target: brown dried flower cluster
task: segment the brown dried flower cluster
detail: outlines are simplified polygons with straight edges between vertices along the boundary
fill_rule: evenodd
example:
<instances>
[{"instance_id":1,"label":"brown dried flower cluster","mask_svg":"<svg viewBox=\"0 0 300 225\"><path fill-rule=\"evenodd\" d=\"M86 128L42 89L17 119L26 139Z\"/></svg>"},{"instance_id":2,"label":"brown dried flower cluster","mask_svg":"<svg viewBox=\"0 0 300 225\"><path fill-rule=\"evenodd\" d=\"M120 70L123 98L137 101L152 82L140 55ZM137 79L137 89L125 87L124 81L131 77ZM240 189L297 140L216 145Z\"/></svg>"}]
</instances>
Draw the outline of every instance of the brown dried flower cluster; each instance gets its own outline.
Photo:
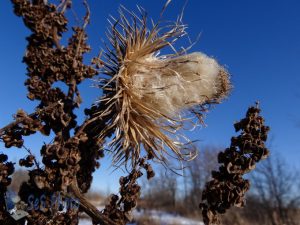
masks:
<instances>
[{"instance_id":1,"label":"brown dried flower cluster","mask_svg":"<svg viewBox=\"0 0 300 225\"><path fill-rule=\"evenodd\" d=\"M218 162L223 165L219 166L219 171L212 171L212 175L213 179L207 183L202 195L202 203L199 205L202 210L204 223L207 225L212 224L219 224L218 214L224 214L226 210L233 206L242 207L245 205L245 195L250 187L250 182L242 177L244 175L254 169L256 164L263 159L267 158L269 152L265 145L267 138L269 127L264 125L264 121L263 117L259 115L260 111L258 105L255 107L250 107L246 113L246 117L234 125L236 132L241 131L240 135L231 139L231 146L224 151L219 153L218 158Z\"/></svg>"},{"instance_id":2,"label":"brown dried flower cluster","mask_svg":"<svg viewBox=\"0 0 300 225\"><path fill-rule=\"evenodd\" d=\"M19 192L19 196L23 199L28 199L32 198L32 202L28 202L27 211L30 215L26 217L28 224L40 225L47 224L54 224L56 225L61 224L65 225L70 224L75 225L78 221L78 211L67 208L64 213L64 207L58 203L54 205L53 202L53 197L55 194L58 195L58 193L39 187L39 184L42 184L44 182L43 177L46 173L42 170L38 169L33 170L29 171L29 175L30 179L22 184Z\"/></svg>"},{"instance_id":3,"label":"brown dried flower cluster","mask_svg":"<svg viewBox=\"0 0 300 225\"><path fill-rule=\"evenodd\" d=\"M42 148L41 153L43 157L43 162L46 167L45 172L47 176L39 179L39 183L40 187L46 187L58 190L67 186L71 178L67 180L67 174L76 174L79 168L69 168L71 164L74 166L79 160L78 156L79 154L76 146L72 148L72 141L69 141L70 130L76 126L76 117L72 110L80 103L80 97L76 86L86 77L91 77L97 73L94 70L82 63L82 55L89 50L88 46L85 44L86 36L83 29L78 28L74 28L74 34L70 39L67 47L60 46L59 41L63 32L67 31L67 20L62 12L58 11L55 5L52 4L46 5L41 1L13 0L15 14L19 16L23 17L25 25L33 32L27 39L28 41L27 51L23 60L27 64L28 78L25 83L29 91L28 98L32 100L39 100L40 104L37 108L37 113L33 117L29 117L23 112L18 112L16 119L20 118L22 135L28 130L30 134L38 130L47 135L53 130L56 134L55 141L52 147L48 146L53 152L45 151L45 147ZM65 94L58 88L51 87L56 81L61 81L69 86L69 92ZM17 128L13 126L11 130L14 135ZM63 143L60 147L56 147L56 142ZM27 124L37 124L31 127L26 127ZM54 154L61 159L50 157ZM77 99L73 98L76 92ZM21 142L18 147L22 146ZM19 122L16 126L20 126ZM45 183L41 183L43 179ZM20 117L25 117L23 120Z\"/></svg>"},{"instance_id":4,"label":"brown dried flower cluster","mask_svg":"<svg viewBox=\"0 0 300 225\"><path fill-rule=\"evenodd\" d=\"M145 170L147 174L147 179L151 179L155 174L150 164L145 160L147 159L143 158L138 161L138 163L135 168L131 171L129 175L125 177L121 177L119 181L120 185L120 197L117 195L111 195L109 204L105 207L104 211L104 215L106 215L113 221L117 223L115 224L125 225L132 220L131 211L136 207L140 194L141 187L138 185L137 180L139 178L143 175L141 168Z\"/></svg>"},{"instance_id":5,"label":"brown dried flower cluster","mask_svg":"<svg viewBox=\"0 0 300 225\"><path fill-rule=\"evenodd\" d=\"M11 180L10 176L13 174L14 170L14 166L12 162L7 162L8 158L7 155L1 153L0 156L0 187L1 193L5 192L6 188L10 185L11 181Z\"/></svg>"},{"instance_id":6,"label":"brown dried flower cluster","mask_svg":"<svg viewBox=\"0 0 300 225\"><path fill-rule=\"evenodd\" d=\"M4 129L2 133L2 140L4 141L6 149L7 148L9 148L13 146L20 148L23 146L23 142L24 142L22 138L24 136L28 136L35 133L37 131L41 131L42 133L46 133L45 128L41 123L42 122L38 119L37 119L36 115L29 116L22 110L18 110L18 111L14 117L15 117L16 122L11 125L6 128L8 129Z\"/></svg>"},{"instance_id":7,"label":"brown dried flower cluster","mask_svg":"<svg viewBox=\"0 0 300 225\"><path fill-rule=\"evenodd\" d=\"M75 180L85 193L90 187L92 173L97 165L96 161L100 158L95 157L97 150L101 147L95 142L91 141L83 131L77 133L72 138L71 131L77 126L76 117L73 111L82 101L77 87L84 79L92 77L97 74L96 70L92 67L83 63L83 55L91 50L86 43L87 39L85 28L89 21L89 7L82 27L73 27L73 34L66 47L60 44L63 33L67 31L68 22L64 14L65 10L70 6L71 1L62 1L60 5L48 4L41 0L12 0L15 14L22 17L26 26L31 30L32 34L27 38L28 44L26 53L23 60L27 65L27 74L28 78L25 83L28 89L28 99L41 101L34 113L28 114L21 110L16 113L14 122L1 129L1 138L4 142L6 147L23 147L23 136L31 135L38 131L45 135L49 135L52 130L55 134L54 142L44 145L41 150L42 160L45 167L40 169L35 157L31 153L19 162L21 166L31 167L35 165L37 166L29 172L30 180L22 185L20 192L21 199L26 202L29 195L34 193L36 198L45 195L49 197L54 193L61 191L67 193L68 186ZM78 212L48 210L44 211L38 210L31 210L28 219L29 224L44 224L48 223L55 224L76 224ZM81 151L86 151L85 160L91 167L80 169ZM68 92L64 93L60 88L53 86L58 81L63 82L68 88ZM79 178L76 178L77 173Z\"/></svg>"}]
</instances>

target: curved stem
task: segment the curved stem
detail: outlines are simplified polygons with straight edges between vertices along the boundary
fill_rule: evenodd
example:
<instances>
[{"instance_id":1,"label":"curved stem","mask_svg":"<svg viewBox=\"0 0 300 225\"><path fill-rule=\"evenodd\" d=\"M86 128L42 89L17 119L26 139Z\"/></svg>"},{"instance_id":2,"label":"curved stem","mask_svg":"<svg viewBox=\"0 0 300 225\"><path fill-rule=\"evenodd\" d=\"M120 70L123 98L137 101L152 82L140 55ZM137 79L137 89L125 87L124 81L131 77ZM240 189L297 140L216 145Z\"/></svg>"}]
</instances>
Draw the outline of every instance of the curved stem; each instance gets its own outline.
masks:
<instances>
[{"instance_id":1,"label":"curved stem","mask_svg":"<svg viewBox=\"0 0 300 225\"><path fill-rule=\"evenodd\" d=\"M74 195L79 201L80 202L80 206L85 213L91 217L93 221L97 221L96 222L101 224L102 225L119 225L110 219L105 216L92 204L87 200L81 192L77 184L76 177L69 187L71 191Z\"/></svg>"}]
</instances>

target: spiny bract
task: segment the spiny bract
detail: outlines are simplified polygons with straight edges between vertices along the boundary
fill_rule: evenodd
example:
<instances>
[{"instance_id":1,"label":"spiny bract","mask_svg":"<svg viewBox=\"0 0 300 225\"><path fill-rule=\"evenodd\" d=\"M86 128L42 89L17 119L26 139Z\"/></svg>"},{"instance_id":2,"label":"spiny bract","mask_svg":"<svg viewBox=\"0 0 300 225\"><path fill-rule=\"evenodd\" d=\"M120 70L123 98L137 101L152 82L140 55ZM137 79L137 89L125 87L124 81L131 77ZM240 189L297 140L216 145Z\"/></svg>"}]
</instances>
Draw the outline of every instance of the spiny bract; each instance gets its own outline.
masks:
<instances>
[{"instance_id":1,"label":"spiny bract","mask_svg":"<svg viewBox=\"0 0 300 225\"><path fill-rule=\"evenodd\" d=\"M119 19L114 19L107 34L111 45L104 54L105 58L102 73L107 75L99 82L104 94L98 104L98 109L92 116L104 121L100 123L104 127L98 138L99 142L103 142L105 138L113 134L113 138L110 145L114 158L114 163L126 162L130 159L133 166L140 157L142 146L148 154L162 162L166 162L166 155L170 155L180 160L192 159L193 155L187 149L188 139L179 132L187 122L193 122L193 115L201 115L205 106L220 102L223 98L227 96L231 87L228 72L213 59L200 52L188 54L184 51L166 55L160 55L159 50L170 45L174 50L173 43L186 34L186 25L182 24L180 19L173 23L168 23L164 25L160 22L153 25L151 29L147 28L147 16L145 11L139 7L140 17L121 6Z\"/></svg>"}]
</instances>

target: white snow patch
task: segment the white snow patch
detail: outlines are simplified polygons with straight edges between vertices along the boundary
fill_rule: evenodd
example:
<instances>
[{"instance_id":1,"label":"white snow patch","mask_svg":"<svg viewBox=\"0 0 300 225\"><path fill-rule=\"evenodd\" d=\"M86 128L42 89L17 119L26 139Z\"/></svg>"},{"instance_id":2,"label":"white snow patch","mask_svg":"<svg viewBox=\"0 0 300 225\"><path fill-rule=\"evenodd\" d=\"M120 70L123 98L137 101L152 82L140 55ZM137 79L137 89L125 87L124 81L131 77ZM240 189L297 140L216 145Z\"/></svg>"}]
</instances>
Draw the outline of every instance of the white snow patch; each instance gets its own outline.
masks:
<instances>
[{"instance_id":1,"label":"white snow patch","mask_svg":"<svg viewBox=\"0 0 300 225\"><path fill-rule=\"evenodd\" d=\"M79 221L79 225L91 225L92 224L91 220L86 219L82 219Z\"/></svg>"},{"instance_id":2,"label":"white snow patch","mask_svg":"<svg viewBox=\"0 0 300 225\"><path fill-rule=\"evenodd\" d=\"M191 219L174 214L170 213L168 213L156 210L152 210L142 211L143 210L137 211L138 210L134 211L134 218L138 219L138 218L146 215L153 219L155 221L160 223L160 225L170 225L174 224L183 225L204 225L203 222ZM90 220L85 219L81 219L83 220L80 220L79 225L90 225L92 224ZM136 223L130 223L127 225L136 225Z\"/></svg>"}]
</instances>

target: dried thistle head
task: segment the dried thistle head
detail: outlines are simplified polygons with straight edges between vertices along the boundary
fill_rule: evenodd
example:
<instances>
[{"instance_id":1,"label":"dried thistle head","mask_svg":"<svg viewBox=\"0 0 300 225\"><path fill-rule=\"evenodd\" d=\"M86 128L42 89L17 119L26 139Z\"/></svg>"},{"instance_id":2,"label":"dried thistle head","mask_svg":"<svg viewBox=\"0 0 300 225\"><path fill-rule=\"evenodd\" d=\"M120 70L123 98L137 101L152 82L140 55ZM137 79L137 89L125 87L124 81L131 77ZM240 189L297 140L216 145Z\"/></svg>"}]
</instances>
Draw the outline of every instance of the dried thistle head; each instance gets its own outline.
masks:
<instances>
[{"instance_id":1,"label":"dried thistle head","mask_svg":"<svg viewBox=\"0 0 300 225\"><path fill-rule=\"evenodd\" d=\"M104 54L103 71L106 76L101 81L100 86L103 90L104 95L99 102L98 108L92 117L100 119L104 127L98 138L101 142L108 136L114 134L110 146L114 155L113 162L115 163L131 160L134 166L141 155L141 148L145 149L147 154L163 162L166 160L166 155L171 155L180 160L190 159L192 155L184 149L187 139L179 133L187 121L192 122L191 114L202 115L203 106L218 103L227 96L231 87L228 72L213 59L200 52L188 54L184 51L166 55L160 55L158 51L169 46L174 50L173 43L186 34L186 25L182 24L180 19L173 23L168 23L164 25L160 22L153 24L148 30L147 13L139 7L140 17L121 6L119 19L113 19L107 35L111 45Z\"/></svg>"}]
</instances>

